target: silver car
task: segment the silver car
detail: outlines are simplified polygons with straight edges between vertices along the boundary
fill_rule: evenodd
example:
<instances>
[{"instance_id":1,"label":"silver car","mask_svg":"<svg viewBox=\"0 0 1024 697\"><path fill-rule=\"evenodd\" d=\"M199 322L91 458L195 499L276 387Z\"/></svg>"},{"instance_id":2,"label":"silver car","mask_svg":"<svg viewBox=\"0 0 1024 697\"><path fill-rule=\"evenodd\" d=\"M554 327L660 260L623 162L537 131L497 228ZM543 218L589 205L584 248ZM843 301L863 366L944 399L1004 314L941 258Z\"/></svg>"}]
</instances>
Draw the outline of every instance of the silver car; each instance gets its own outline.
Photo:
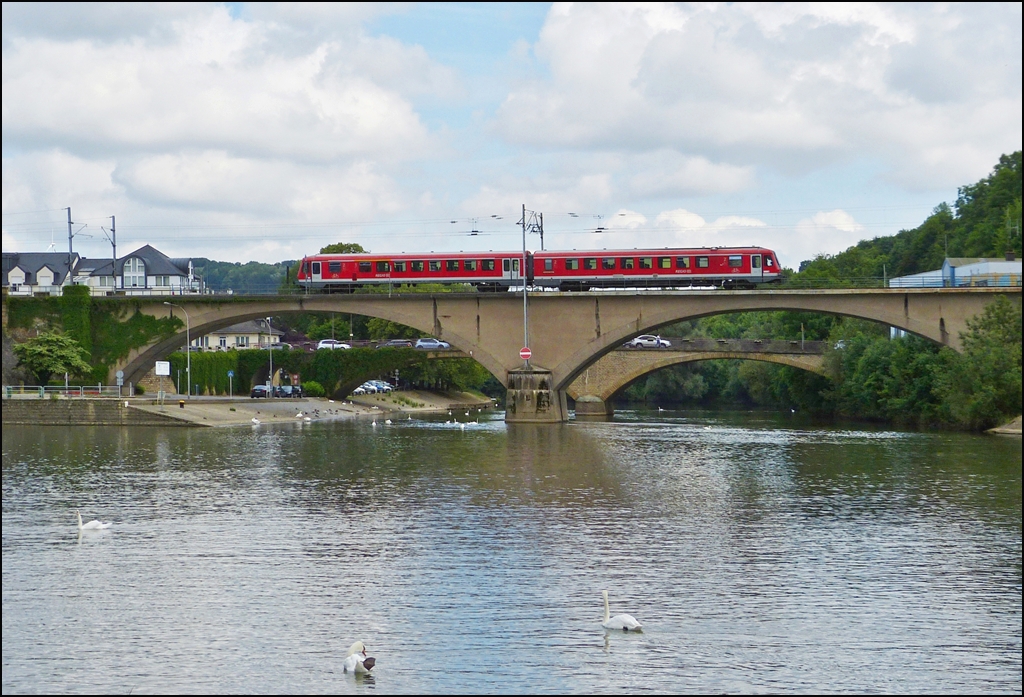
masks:
<instances>
[{"instance_id":1,"label":"silver car","mask_svg":"<svg viewBox=\"0 0 1024 697\"><path fill-rule=\"evenodd\" d=\"M641 335L626 343L624 346L631 348L669 348L672 344L667 340L663 339L659 336L653 335Z\"/></svg>"}]
</instances>

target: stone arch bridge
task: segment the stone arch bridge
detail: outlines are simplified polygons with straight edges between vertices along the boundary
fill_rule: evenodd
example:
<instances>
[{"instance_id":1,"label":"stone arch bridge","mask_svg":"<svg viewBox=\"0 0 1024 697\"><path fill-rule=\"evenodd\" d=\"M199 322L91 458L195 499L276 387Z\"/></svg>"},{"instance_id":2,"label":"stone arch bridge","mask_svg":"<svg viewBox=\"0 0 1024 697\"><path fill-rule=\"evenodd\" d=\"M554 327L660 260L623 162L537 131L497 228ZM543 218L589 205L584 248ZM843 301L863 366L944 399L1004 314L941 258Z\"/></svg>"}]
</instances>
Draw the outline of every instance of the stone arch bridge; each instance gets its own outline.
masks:
<instances>
[{"instance_id":1,"label":"stone arch bridge","mask_svg":"<svg viewBox=\"0 0 1024 697\"><path fill-rule=\"evenodd\" d=\"M800 311L828 313L871 320L899 328L958 350L967 321L1000 295L1009 297L1020 307L1021 288L775 290L552 293L529 293L529 344L534 355L528 367L518 356L523 342L523 295L511 293L371 294L267 296L175 296L169 299L187 310L191 334L199 336L241 321L275 315L308 312L352 313L395 321L445 340L479 362L510 388L506 419L518 422L556 422L567 420L566 390L587 367L632 337L680 321L726 313L752 311ZM159 361L185 344L183 333L132 351L117 369L124 369L125 381L138 381ZM183 319L181 309L165 306L165 296L148 299L132 298L139 311L159 318L174 314Z\"/></svg>"}]
</instances>

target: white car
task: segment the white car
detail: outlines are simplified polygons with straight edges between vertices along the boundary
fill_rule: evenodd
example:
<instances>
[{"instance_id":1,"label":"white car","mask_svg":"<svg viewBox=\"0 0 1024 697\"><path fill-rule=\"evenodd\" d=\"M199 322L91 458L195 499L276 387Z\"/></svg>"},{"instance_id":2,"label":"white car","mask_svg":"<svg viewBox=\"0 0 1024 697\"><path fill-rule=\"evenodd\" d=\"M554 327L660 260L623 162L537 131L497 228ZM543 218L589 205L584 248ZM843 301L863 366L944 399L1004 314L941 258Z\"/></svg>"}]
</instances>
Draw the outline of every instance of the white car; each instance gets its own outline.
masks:
<instances>
[{"instance_id":1,"label":"white car","mask_svg":"<svg viewBox=\"0 0 1024 697\"><path fill-rule=\"evenodd\" d=\"M351 345L332 339L323 339L317 343L317 350L324 349L350 349Z\"/></svg>"},{"instance_id":2,"label":"white car","mask_svg":"<svg viewBox=\"0 0 1024 697\"><path fill-rule=\"evenodd\" d=\"M435 338L421 338L416 341L415 346L416 349L427 350L447 350L451 348L449 343Z\"/></svg>"},{"instance_id":3,"label":"white car","mask_svg":"<svg viewBox=\"0 0 1024 697\"><path fill-rule=\"evenodd\" d=\"M641 335L633 339L624 345L630 348L669 348L672 344L667 340L663 339L659 336L651 335Z\"/></svg>"}]
</instances>

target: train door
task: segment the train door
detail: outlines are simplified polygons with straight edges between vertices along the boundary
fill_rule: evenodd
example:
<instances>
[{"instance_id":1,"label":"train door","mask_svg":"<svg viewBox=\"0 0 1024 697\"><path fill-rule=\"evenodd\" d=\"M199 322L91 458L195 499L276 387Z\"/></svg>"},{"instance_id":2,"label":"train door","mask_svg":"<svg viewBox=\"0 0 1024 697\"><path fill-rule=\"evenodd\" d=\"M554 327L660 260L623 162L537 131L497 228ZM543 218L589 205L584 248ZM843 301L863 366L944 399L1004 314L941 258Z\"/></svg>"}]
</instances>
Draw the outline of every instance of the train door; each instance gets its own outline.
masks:
<instances>
[{"instance_id":1,"label":"train door","mask_svg":"<svg viewBox=\"0 0 1024 697\"><path fill-rule=\"evenodd\" d=\"M503 279L510 281L510 285L514 285L520 281L521 277L520 265L521 261L519 258L506 258L502 260Z\"/></svg>"},{"instance_id":2,"label":"train door","mask_svg":"<svg viewBox=\"0 0 1024 697\"><path fill-rule=\"evenodd\" d=\"M751 254L751 274L753 282L758 282L763 278L762 257L760 254Z\"/></svg>"},{"instance_id":3,"label":"train door","mask_svg":"<svg viewBox=\"0 0 1024 697\"><path fill-rule=\"evenodd\" d=\"M318 284L322 282L321 266L321 262L317 261L313 261L310 266L311 275L311 280L314 284Z\"/></svg>"}]
</instances>

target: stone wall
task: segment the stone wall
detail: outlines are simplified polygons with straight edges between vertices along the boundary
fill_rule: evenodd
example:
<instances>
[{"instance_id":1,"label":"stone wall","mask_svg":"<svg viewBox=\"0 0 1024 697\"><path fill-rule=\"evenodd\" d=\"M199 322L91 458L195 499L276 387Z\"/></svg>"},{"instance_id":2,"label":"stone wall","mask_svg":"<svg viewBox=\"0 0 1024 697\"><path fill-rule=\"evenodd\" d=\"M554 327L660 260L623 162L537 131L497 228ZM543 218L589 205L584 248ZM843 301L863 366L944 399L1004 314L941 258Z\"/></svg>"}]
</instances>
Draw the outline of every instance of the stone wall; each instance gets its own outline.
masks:
<instances>
[{"instance_id":1,"label":"stone wall","mask_svg":"<svg viewBox=\"0 0 1024 697\"><path fill-rule=\"evenodd\" d=\"M106 399L2 399L2 425L52 425L56 426L81 425L153 426L190 426L195 424L165 415L151 413L126 406L124 400Z\"/></svg>"}]
</instances>

